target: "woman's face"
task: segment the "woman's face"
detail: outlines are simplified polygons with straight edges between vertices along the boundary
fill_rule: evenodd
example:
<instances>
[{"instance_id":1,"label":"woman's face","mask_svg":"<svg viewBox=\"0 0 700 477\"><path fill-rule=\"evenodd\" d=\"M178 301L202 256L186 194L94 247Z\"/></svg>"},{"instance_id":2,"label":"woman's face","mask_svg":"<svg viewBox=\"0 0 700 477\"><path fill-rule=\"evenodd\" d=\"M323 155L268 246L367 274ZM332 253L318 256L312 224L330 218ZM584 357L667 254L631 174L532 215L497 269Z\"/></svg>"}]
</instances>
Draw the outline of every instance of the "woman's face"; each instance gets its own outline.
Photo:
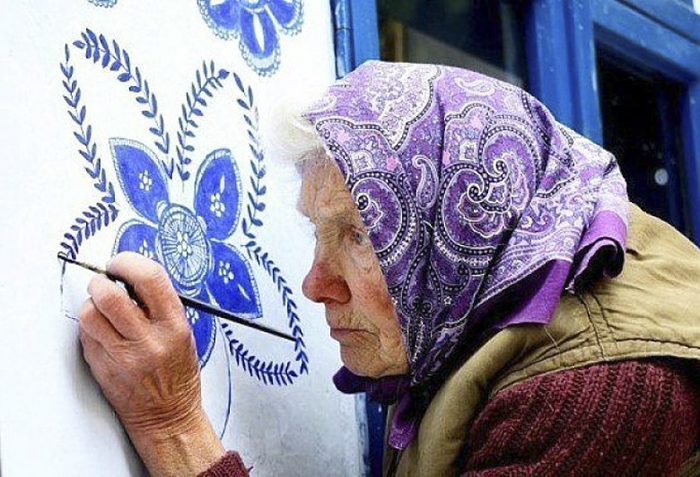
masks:
<instances>
[{"instance_id":1,"label":"woman's face","mask_svg":"<svg viewBox=\"0 0 700 477\"><path fill-rule=\"evenodd\" d=\"M316 227L316 245L314 261L303 283L303 293L311 300L324 304L331 337L340 343L341 358L346 367L359 376L376 377L408 373L408 364L397 316L375 253L355 205L338 169L330 163L309 166L303 175L300 209Z\"/></svg>"}]
</instances>

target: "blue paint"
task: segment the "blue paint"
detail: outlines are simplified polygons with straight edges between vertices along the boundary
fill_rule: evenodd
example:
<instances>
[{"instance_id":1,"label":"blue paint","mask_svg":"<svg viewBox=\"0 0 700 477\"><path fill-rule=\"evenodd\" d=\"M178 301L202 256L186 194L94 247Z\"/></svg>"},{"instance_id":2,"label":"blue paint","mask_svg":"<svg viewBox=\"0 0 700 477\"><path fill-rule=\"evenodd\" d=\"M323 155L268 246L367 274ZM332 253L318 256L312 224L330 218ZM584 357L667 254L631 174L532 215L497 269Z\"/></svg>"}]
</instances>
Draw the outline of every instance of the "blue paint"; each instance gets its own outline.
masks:
<instances>
[{"instance_id":1,"label":"blue paint","mask_svg":"<svg viewBox=\"0 0 700 477\"><path fill-rule=\"evenodd\" d=\"M334 29L334 36L336 67L336 77L341 78L353 70L353 64L354 60L352 42L352 22L350 16L350 11L349 0L331 0L331 10Z\"/></svg>"},{"instance_id":2,"label":"blue paint","mask_svg":"<svg viewBox=\"0 0 700 477\"><path fill-rule=\"evenodd\" d=\"M597 84L595 60L595 43L599 44L634 62L659 71L672 78L685 81L696 76L700 65L700 55L694 42L688 39L692 32L700 42L700 18L685 6L669 2L656 2L652 0L594 0L590 2L542 0L534 0L530 6L527 32L530 90L551 109L559 120L597 142L602 140L600 113L597 97ZM668 28L672 22L675 28Z\"/></svg>"},{"instance_id":3,"label":"blue paint","mask_svg":"<svg viewBox=\"0 0 700 477\"><path fill-rule=\"evenodd\" d=\"M594 41L590 3L570 0L535 0L530 3L526 12L526 48L528 60L528 79L530 92L548 106L559 122L568 126L598 143L602 140L600 113L598 104Z\"/></svg>"},{"instance_id":4,"label":"blue paint","mask_svg":"<svg viewBox=\"0 0 700 477\"><path fill-rule=\"evenodd\" d=\"M696 43L700 42L700 16L694 10L692 0L667 0L663 1L655 0L619 0L621 4L639 12L656 23Z\"/></svg>"},{"instance_id":5,"label":"blue paint","mask_svg":"<svg viewBox=\"0 0 700 477\"><path fill-rule=\"evenodd\" d=\"M247 64L260 76L271 76L278 70L281 60L280 34L295 35L301 31L304 17L303 0L197 0L202 17L217 36L225 40L238 40L240 51ZM113 7L119 0L88 0L94 5L104 7Z\"/></svg>"},{"instance_id":6,"label":"blue paint","mask_svg":"<svg viewBox=\"0 0 700 477\"><path fill-rule=\"evenodd\" d=\"M102 7L113 7L117 2L117 0L90 0L88 1L94 5Z\"/></svg>"},{"instance_id":7,"label":"blue paint","mask_svg":"<svg viewBox=\"0 0 700 477\"><path fill-rule=\"evenodd\" d=\"M294 35L300 31L303 23L303 0L217 0L198 0L200 11L206 22L216 35L225 40L238 40L241 53L249 66L261 76L270 76L276 72L281 61L280 32L289 35Z\"/></svg>"},{"instance_id":8,"label":"blue paint","mask_svg":"<svg viewBox=\"0 0 700 477\"><path fill-rule=\"evenodd\" d=\"M208 287L217 302L223 309L236 310L239 315L250 318L257 318L263 315L258 298L259 294L248 264L243 255L236 249L218 241L212 239L212 253L215 258L213 273L208 275L206 281Z\"/></svg>"},{"instance_id":9,"label":"blue paint","mask_svg":"<svg viewBox=\"0 0 700 477\"><path fill-rule=\"evenodd\" d=\"M562 0L536 0L531 3L526 14L526 49L528 60L528 76L529 88L533 95L547 105L559 122L571 127L575 124L571 100L572 95L571 74L568 58L568 51L566 45L568 44L564 6Z\"/></svg>"},{"instance_id":10,"label":"blue paint","mask_svg":"<svg viewBox=\"0 0 700 477\"><path fill-rule=\"evenodd\" d=\"M86 59L103 68L116 73L118 81L125 84L133 95L136 102L140 107L142 116L151 120L153 125L148 130L155 138L153 143L160 152L167 155L170 148L170 137L165 128L163 115L159 113L156 95L151 92L148 82L144 80L137 65L133 67L128 52L120 47L116 41L109 42L102 34L98 35L88 28L81 34L81 40L73 41L73 46L83 51ZM173 177L174 166L172 159L169 166L166 162L160 162L169 179Z\"/></svg>"},{"instance_id":11,"label":"blue paint","mask_svg":"<svg viewBox=\"0 0 700 477\"><path fill-rule=\"evenodd\" d=\"M259 116L252 88L245 86L240 76L234 73L233 77L239 93L237 103L243 114L244 119L248 127L249 148L253 156L249 163L253 174L249 181L254 192L247 194L246 216L241 220L242 232L248 241L243 246L248 257L264 269L281 295L283 305L287 313L288 325L295 340L295 360L298 364L298 370L291 369L291 362L281 363L267 362L257 357L235 338L233 331L227 323L221 324L229 343L229 349L235 360L249 375L267 384L285 385L293 383L298 376L308 372L308 358L304 336L292 291L278 266L257 240L256 229L264 225L259 215L267 208L264 199L268 188L264 183L266 172L265 158L260 141L258 122Z\"/></svg>"},{"instance_id":12,"label":"blue paint","mask_svg":"<svg viewBox=\"0 0 700 477\"><path fill-rule=\"evenodd\" d=\"M360 1L352 0L349 5L352 24L353 40L353 49L352 47L354 65L353 69L367 61L381 58L380 57L379 38L377 12L375 1Z\"/></svg>"},{"instance_id":13,"label":"blue paint","mask_svg":"<svg viewBox=\"0 0 700 477\"><path fill-rule=\"evenodd\" d=\"M640 13L614 0L592 0L592 13L597 43L634 63L659 72L666 77L682 82L692 81L700 75L700 40L694 42Z\"/></svg>"},{"instance_id":14,"label":"blue paint","mask_svg":"<svg viewBox=\"0 0 700 477\"><path fill-rule=\"evenodd\" d=\"M590 2L566 1L565 8L566 23L568 42L568 53L570 72L570 88L573 119L572 128L597 143L601 143L603 138L600 107L598 97L597 73L594 32Z\"/></svg>"},{"instance_id":15,"label":"blue paint","mask_svg":"<svg viewBox=\"0 0 700 477\"><path fill-rule=\"evenodd\" d=\"M681 128L684 150L688 199L687 201L690 205L691 230L693 239L696 244L700 244L700 78L696 78L694 82L688 85L681 102Z\"/></svg>"},{"instance_id":16,"label":"blue paint","mask_svg":"<svg viewBox=\"0 0 700 477\"><path fill-rule=\"evenodd\" d=\"M384 437L387 415L387 406L374 402L367 399L365 404L367 416L369 463L371 475L379 477L383 472L383 459Z\"/></svg>"},{"instance_id":17,"label":"blue paint","mask_svg":"<svg viewBox=\"0 0 700 477\"><path fill-rule=\"evenodd\" d=\"M160 262L165 268L177 289L184 294L211 302L233 313L250 318L259 318L262 313L259 294L249 265L235 249L220 241L230 238L234 231L240 208L240 180L236 162L228 149L214 150L200 166L197 175L194 203L192 208L171 202L168 195L166 178L159 172L157 156L144 145L135 141L115 138L110 143L119 182L131 208L144 219L126 222L118 233L113 253L128 251L141 253ZM201 366L205 365L213 347L216 332L211 316L194 311L188 314L195 337Z\"/></svg>"},{"instance_id":18,"label":"blue paint","mask_svg":"<svg viewBox=\"0 0 700 477\"><path fill-rule=\"evenodd\" d=\"M222 69L217 71L213 61L208 64L204 62L201 69L196 72L195 81L191 84L190 89L185 96L186 100L181 107L181 114L178 120L179 129L177 133L176 154L176 160L170 160L170 171L174 166L181 180L185 181L189 179L191 173L187 170L192 161L191 156L195 149L191 142L196 136L196 131L199 126L194 118L203 116L203 112L208 104L207 98L213 97L215 91L222 87L222 82L228 77L229 72Z\"/></svg>"},{"instance_id":19,"label":"blue paint","mask_svg":"<svg viewBox=\"0 0 700 477\"><path fill-rule=\"evenodd\" d=\"M376 5L374 0L364 1L340 0L331 0L331 5L333 17L336 59L336 74L340 78L366 61L380 58L378 29Z\"/></svg>"},{"instance_id":20,"label":"blue paint","mask_svg":"<svg viewBox=\"0 0 700 477\"><path fill-rule=\"evenodd\" d=\"M61 251L73 259L77 258L82 243L103 228L115 221L119 214L119 210L115 204L115 190L112 182L107 179L106 173L102 166L102 161L97 152L97 145L93 139L92 126L87 119L87 108L82 101L82 92L74 76L75 70L72 64L69 46L65 44L64 51L64 61L60 64L61 72L63 76L64 100L68 107L68 114L74 124L74 130L73 134L79 145L78 152L85 162L84 169L92 180L94 188L101 193L101 198L95 203L91 205L76 218L69 231L64 234L64 238L60 244Z\"/></svg>"},{"instance_id":21,"label":"blue paint","mask_svg":"<svg viewBox=\"0 0 700 477\"><path fill-rule=\"evenodd\" d=\"M143 118L149 123L148 134L153 140L154 148L133 139L114 138L109 142L120 189L128 205L138 217L121 225L114 243L114 253L129 250L159 261L165 268L178 291L251 319L261 318L263 312L256 281L250 264L261 266L279 292L291 333L295 338L293 359L277 362L258 357L237 338L237 330L207 314L188 308L186 312L195 338L200 365L205 366L215 345L217 332L221 330L232 359L253 378L270 385L289 385L308 370L309 360L300 319L292 291L279 268L257 240L256 231L263 226L262 214L266 208L265 159L258 132L258 112L252 88L245 85L238 74L231 75L239 92L236 102L246 123L252 175L245 182L252 190L244 194L240 172L230 150L223 148L216 149L200 160L194 183L194 196L191 203L176 203L169 194L174 181L186 183L196 150L192 144L207 106L215 91L225 87L229 72L215 67L214 62L204 62L182 104L176 146L171 149L169 135L155 95L126 50L87 28L71 46L82 53L86 62L110 74L132 94ZM101 195L100 201L86 209L70 228L60 245L63 252L75 259L83 242L114 222L119 212L113 183L109 179L102 163L72 62L70 46L65 45L65 58L61 65L66 103L86 172ZM238 248L231 243L240 230L246 241ZM176 155L168 156L173 148Z\"/></svg>"},{"instance_id":22,"label":"blue paint","mask_svg":"<svg viewBox=\"0 0 700 477\"><path fill-rule=\"evenodd\" d=\"M110 143L112 154L118 174L118 179L131 207L145 219L155 222L159 221L157 209L163 201L165 206L169 203L166 179L159 168L154 155L147 147L137 142L119 139L113 139Z\"/></svg>"},{"instance_id":23,"label":"blue paint","mask_svg":"<svg viewBox=\"0 0 700 477\"><path fill-rule=\"evenodd\" d=\"M681 103L681 131L683 139L685 174L692 233L695 243L700 244L700 153L700 18L686 6L673 2L658 2L643 0L592 0L592 15L595 26L596 40L602 46L628 61L683 84L686 90Z\"/></svg>"},{"instance_id":24,"label":"blue paint","mask_svg":"<svg viewBox=\"0 0 700 477\"><path fill-rule=\"evenodd\" d=\"M202 217L206 225L207 233L212 237L218 240L223 240L230 236L236 228L240 216L241 200L241 186L236 164L232 160L230 151L222 149L210 153L199 169L204 171L198 176L195 187L198 192L195 196L195 206L198 216Z\"/></svg>"}]
</instances>

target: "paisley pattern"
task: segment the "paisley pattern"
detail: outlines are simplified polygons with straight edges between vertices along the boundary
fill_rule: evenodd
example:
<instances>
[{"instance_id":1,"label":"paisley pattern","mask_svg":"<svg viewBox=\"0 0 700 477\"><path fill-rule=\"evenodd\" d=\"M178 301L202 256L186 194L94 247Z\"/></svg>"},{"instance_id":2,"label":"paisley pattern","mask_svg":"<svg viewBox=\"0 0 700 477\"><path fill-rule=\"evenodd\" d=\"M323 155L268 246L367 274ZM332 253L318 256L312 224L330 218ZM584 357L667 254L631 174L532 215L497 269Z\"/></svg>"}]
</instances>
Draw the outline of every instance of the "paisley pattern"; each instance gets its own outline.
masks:
<instances>
[{"instance_id":1,"label":"paisley pattern","mask_svg":"<svg viewBox=\"0 0 700 477\"><path fill-rule=\"evenodd\" d=\"M543 105L521 89L473 72L449 67L368 62L335 84L308 114L327 150L341 170L368 229L398 313L409 358L409 376L411 389L435 390L457 350L470 340L472 330L508 295L511 313L488 325L501 327L516 323L547 323L551 318L562 291L572 290L592 255L605 246L618 252L603 272L611 277L621 270L627 226L626 186L613 155L557 123ZM537 286L525 285L536 270L539 278ZM390 439L397 448L407 445L406 439ZM392 429L392 436L411 436L402 429Z\"/></svg>"}]
</instances>

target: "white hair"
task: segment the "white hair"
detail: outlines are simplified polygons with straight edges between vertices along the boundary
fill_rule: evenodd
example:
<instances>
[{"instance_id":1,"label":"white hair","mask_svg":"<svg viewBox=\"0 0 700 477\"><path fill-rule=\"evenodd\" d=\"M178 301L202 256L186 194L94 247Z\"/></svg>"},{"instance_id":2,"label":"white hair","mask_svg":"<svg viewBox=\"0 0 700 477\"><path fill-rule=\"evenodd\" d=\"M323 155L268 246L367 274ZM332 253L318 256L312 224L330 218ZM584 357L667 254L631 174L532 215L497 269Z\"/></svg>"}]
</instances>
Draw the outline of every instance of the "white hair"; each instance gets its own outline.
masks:
<instances>
[{"instance_id":1,"label":"white hair","mask_svg":"<svg viewBox=\"0 0 700 477\"><path fill-rule=\"evenodd\" d=\"M320 99L325 91L325 86L299 84L288 88L271 101L266 116L267 141L274 151L275 155L284 161L291 162L301 169L310 164L330 159L313 125L303 114L307 110Z\"/></svg>"}]
</instances>

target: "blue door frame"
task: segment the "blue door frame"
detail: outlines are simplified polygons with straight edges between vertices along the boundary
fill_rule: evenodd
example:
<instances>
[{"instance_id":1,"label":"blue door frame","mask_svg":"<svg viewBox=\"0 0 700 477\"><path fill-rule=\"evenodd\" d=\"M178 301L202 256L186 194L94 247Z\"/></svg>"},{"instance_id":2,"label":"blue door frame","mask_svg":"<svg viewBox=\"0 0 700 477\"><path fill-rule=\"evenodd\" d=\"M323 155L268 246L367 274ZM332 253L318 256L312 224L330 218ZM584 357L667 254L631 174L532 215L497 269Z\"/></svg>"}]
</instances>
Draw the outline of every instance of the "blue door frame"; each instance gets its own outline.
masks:
<instances>
[{"instance_id":1,"label":"blue door frame","mask_svg":"<svg viewBox=\"0 0 700 477\"><path fill-rule=\"evenodd\" d=\"M684 93L681 102L681 128L683 141L686 188L688 194L692 235L695 242L700 243L700 18L688 3L672 0L533 0L527 20L527 44L530 90L550 108L559 121L571 127L598 143L602 143L602 121L597 92L597 73L594 50L599 46L634 64L656 72L683 85Z\"/></svg>"},{"instance_id":2,"label":"blue door frame","mask_svg":"<svg viewBox=\"0 0 700 477\"><path fill-rule=\"evenodd\" d=\"M689 202L692 236L696 244L700 244L700 16L693 11L692 0L530 0L526 17L526 44L529 90L550 108L559 121L600 144L603 138L595 52L599 45L634 64L656 72L683 85L684 93L681 102L681 125L686 183ZM375 0L330 0L334 17L338 77L343 76L367 60L379 58L379 40ZM384 414L376 405L368 409L368 426L382 433ZM381 450L369 446L372 475L381 475Z\"/></svg>"}]
</instances>

